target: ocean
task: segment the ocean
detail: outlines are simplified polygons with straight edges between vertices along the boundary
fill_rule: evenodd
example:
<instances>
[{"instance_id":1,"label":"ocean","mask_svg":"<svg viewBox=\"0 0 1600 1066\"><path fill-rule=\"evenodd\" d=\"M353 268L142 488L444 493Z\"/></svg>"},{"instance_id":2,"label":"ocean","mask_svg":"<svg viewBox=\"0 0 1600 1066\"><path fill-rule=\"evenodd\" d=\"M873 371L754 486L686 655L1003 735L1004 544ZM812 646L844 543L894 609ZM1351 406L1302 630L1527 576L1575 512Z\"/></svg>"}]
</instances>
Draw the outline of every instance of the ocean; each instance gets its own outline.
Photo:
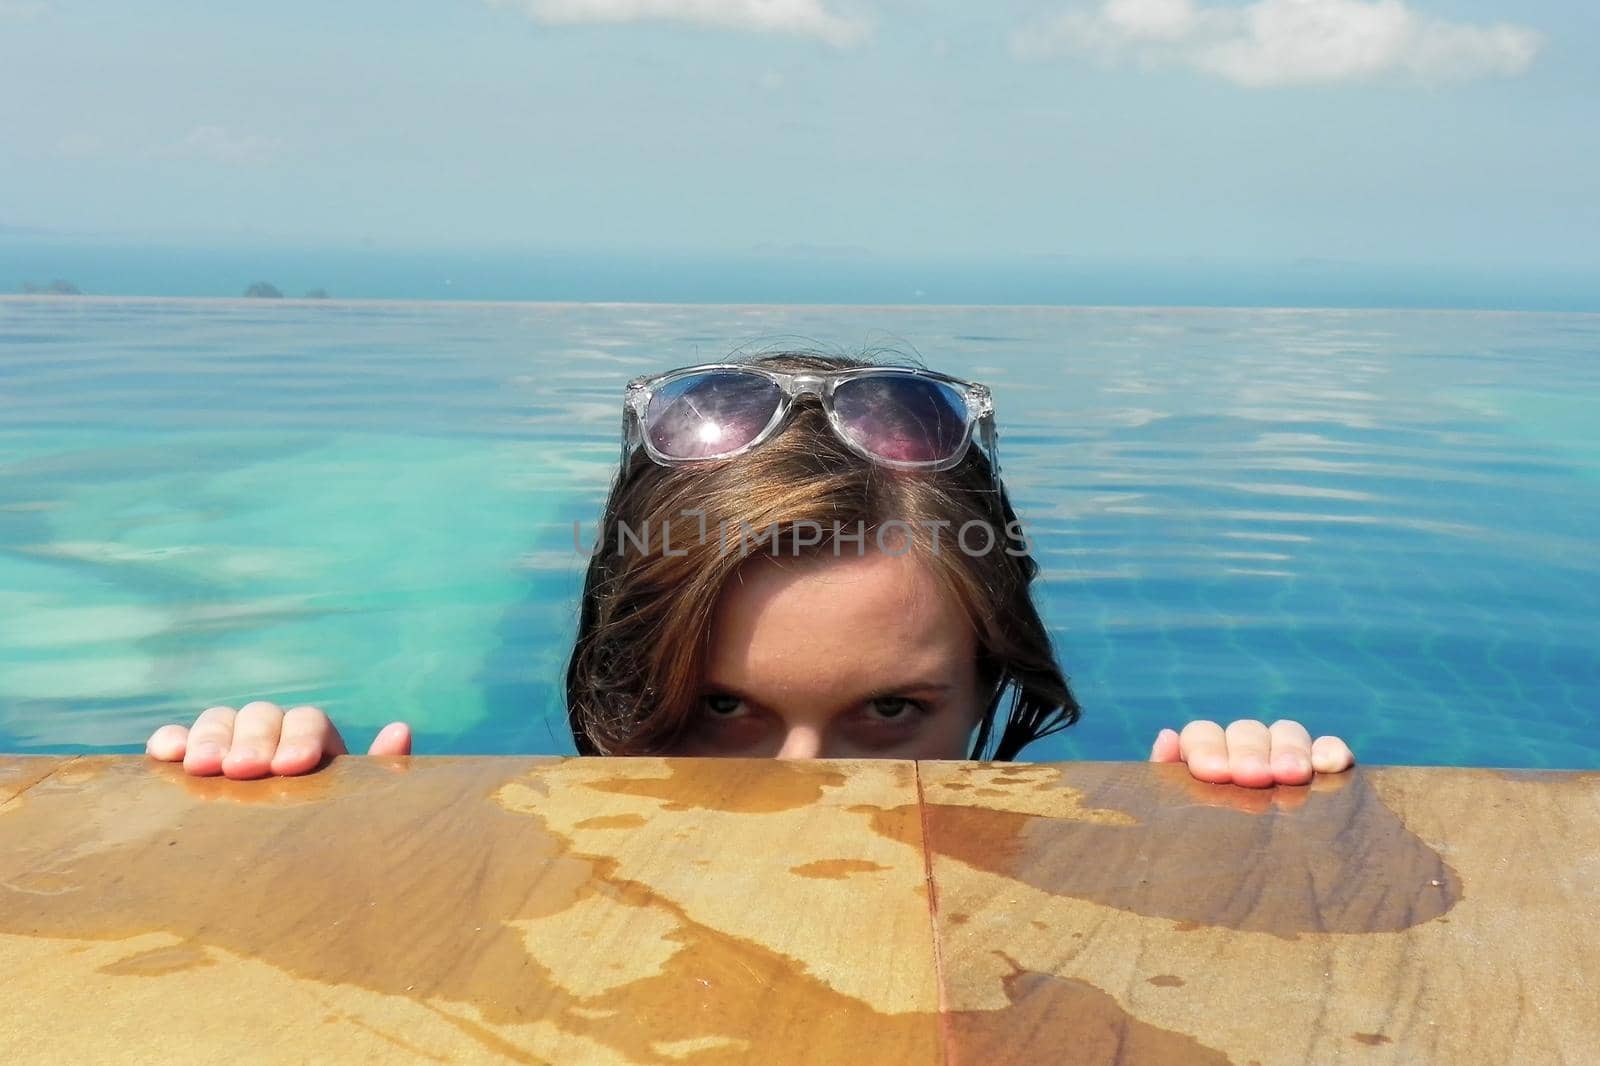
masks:
<instances>
[{"instance_id":1,"label":"ocean","mask_svg":"<svg viewBox=\"0 0 1600 1066\"><path fill-rule=\"evenodd\" d=\"M591 536L617 460L621 388L632 375L770 346L895 351L994 388L1005 476L1043 564L1039 597L1085 715L1077 727L1028 749L1027 759L1142 759L1156 730L1195 718L1290 717L1348 740L1364 763L1600 768L1600 551L1600 315L1563 313L939 306L809 306L364 300L334 272L262 272L289 292L326 284L335 300L12 298L0 300L0 751L138 751L155 725L256 698L323 706L356 748L392 718L414 723L419 753L570 753L559 693L585 557L574 545Z\"/></svg>"}]
</instances>

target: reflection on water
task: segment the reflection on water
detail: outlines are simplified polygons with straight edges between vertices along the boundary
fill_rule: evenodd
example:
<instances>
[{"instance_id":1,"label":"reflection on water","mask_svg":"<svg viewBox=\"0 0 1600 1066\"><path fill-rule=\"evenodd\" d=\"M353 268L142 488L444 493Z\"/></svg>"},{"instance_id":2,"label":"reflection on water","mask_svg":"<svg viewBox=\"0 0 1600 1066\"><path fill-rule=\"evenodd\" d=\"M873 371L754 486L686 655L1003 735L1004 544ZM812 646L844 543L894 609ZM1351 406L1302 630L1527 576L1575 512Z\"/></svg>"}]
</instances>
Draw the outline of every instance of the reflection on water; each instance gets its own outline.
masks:
<instances>
[{"instance_id":1,"label":"reflection on water","mask_svg":"<svg viewBox=\"0 0 1600 1066\"><path fill-rule=\"evenodd\" d=\"M1004 469L1044 566L1043 603L1086 713L1079 727L1028 752L1034 758L1141 758L1155 729L1193 717L1292 716L1350 739L1366 762L1600 767L1600 740L1588 731L1600 689L1600 572L1592 532L1600 526L1600 317L1356 312L680 307L0 300L0 750L137 749L153 724L258 696L327 707L357 746L393 717L414 721L426 751L568 752L558 686L573 627L583 556L571 548L574 522L590 536L616 460L621 385L638 373L778 344L916 350L934 367L989 382L997 395Z\"/></svg>"}]
</instances>

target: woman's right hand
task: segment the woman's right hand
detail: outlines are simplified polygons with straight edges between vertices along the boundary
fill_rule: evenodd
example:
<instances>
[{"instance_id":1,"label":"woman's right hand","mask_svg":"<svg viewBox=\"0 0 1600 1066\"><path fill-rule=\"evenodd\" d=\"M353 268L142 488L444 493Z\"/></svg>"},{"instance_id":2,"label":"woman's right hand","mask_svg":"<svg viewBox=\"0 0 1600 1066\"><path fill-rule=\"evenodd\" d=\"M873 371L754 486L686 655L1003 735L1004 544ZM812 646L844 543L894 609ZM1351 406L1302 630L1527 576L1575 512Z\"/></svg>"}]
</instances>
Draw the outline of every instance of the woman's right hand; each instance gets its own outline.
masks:
<instances>
[{"instance_id":1,"label":"woman's right hand","mask_svg":"<svg viewBox=\"0 0 1600 1066\"><path fill-rule=\"evenodd\" d=\"M256 701L237 709L220 705L204 710L189 729L175 724L159 727L147 741L147 754L160 761L182 762L186 773L197 776L223 775L232 779L248 779L279 775L298 775L318 769L327 757L349 753L344 741L328 716L315 706L297 706L286 712L272 702ZM412 742L411 729L403 722L393 722L383 728L369 747L369 755L410 755Z\"/></svg>"}]
</instances>

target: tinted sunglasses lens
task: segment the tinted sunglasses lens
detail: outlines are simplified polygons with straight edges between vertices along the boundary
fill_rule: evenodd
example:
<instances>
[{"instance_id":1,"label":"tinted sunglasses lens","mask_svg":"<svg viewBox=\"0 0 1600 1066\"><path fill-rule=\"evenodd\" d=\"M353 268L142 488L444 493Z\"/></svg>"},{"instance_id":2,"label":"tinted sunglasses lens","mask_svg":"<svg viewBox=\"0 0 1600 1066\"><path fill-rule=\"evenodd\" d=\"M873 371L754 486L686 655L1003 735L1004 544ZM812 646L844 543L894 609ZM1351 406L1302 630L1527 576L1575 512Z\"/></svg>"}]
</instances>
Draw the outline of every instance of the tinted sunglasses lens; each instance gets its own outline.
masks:
<instances>
[{"instance_id":1,"label":"tinted sunglasses lens","mask_svg":"<svg viewBox=\"0 0 1600 1066\"><path fill-rule=\"evenodd\" d=\"M909 375L890 374L855 377L838 385L833 394L834 409L844 433L858 446L876 457L896 462L940 462L951 458L962 445L967 429L967 407L963 393L949 384Z\"/></svg>"},{"instance_id":2,"label":"tinted sunglasses lens","mask_svg":"<svg viewBox=\"0 0 1600 1066\"><path fill-rule=\"evenodd\" d=\"M768 425L783 399L781 388L763 376L734 370L694 374L667 383L654 391L646 411L645 430L653 447L664 457L676 459L715 458L729 454L749 444Z\"/></svg>"}]
</instances>

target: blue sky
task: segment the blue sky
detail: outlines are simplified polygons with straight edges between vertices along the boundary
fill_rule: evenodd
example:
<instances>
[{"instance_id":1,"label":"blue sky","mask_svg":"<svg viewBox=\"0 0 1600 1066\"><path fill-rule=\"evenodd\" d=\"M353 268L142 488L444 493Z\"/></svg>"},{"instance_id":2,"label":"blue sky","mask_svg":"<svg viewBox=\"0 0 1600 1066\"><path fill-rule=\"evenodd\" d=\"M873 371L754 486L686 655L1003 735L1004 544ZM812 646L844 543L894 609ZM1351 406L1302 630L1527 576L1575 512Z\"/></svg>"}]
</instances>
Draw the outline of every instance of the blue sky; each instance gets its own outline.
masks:
<instances>
[{"instance_id":1,"label":"blue sky","mask_svg":"<svg viewBox=\"0 0 1600 1066\"><path fill-rule=\"evenodd\" d=\"M1590 2L1443 0L1100 0L967 4L897 0L458 0L261 4L0 0L0 237L426 248L921 256L951 260L1056 257L1123 262L1333 260L1388 269L1450 264L1513 273L1526 267L1600 278L1600 11Z\"/></svg>"}]
</instances>

